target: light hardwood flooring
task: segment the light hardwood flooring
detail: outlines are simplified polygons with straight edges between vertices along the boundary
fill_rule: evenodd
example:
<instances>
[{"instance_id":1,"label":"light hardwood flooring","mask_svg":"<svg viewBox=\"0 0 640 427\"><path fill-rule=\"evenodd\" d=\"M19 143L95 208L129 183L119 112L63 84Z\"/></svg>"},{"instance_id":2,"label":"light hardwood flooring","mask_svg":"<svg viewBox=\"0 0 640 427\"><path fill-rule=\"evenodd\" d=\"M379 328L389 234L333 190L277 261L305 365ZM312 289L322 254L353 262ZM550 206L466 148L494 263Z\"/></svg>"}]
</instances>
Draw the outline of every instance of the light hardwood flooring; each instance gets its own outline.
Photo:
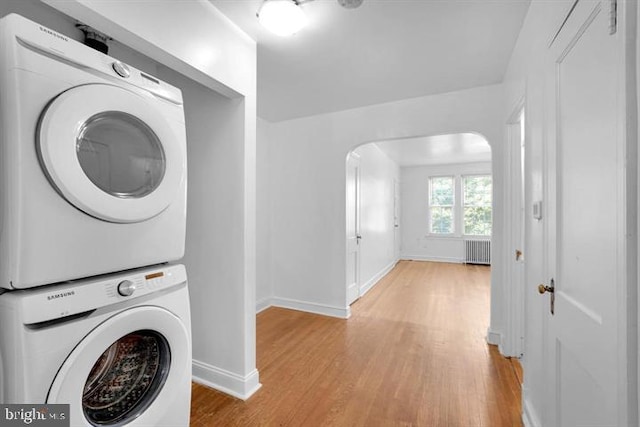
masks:
<instances>
[{"instance_id":1,"label":"light hardwood flooring","mask_svg":"<svg viewBox=\"0 0 640 427\"><path fill-rule=\"evenodd\" d=\"M244 426L452 426L521 427L519 370L517 365L502 357L495 347L486 344L485 339L489 318L489 267L427 262L402 261L366 295L352 305L352 317L344 320L278 308L269 308L257 316L257 360L262 388L245 403L199 385L193 385L191 425L195 427Z\"/></svg>"}]
</instances>

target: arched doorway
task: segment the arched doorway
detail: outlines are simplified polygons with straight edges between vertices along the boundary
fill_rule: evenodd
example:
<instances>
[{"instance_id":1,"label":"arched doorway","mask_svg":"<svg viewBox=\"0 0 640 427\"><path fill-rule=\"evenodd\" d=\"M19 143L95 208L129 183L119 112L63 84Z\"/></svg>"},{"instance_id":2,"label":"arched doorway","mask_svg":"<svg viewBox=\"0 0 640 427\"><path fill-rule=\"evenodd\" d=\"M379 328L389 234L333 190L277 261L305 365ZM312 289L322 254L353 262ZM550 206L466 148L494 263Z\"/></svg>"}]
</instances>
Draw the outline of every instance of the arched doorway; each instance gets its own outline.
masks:
<instances>
[{"instance_id":1,"label":"arched doorway","mask_svg":"<svg viewBox=\"0 0 640 427\"><path fill-rule=\"evenodd\" d=\"M387 140L367 143L357 146L346 157L346 284L347 300L349 305L368 291L402 259L461 263L466 262L491 264L492 214L492 156L490 144L482 135L468 132ZM468 251L469 242L481 244L481 250Z\"/></svg>"}]
</instances>

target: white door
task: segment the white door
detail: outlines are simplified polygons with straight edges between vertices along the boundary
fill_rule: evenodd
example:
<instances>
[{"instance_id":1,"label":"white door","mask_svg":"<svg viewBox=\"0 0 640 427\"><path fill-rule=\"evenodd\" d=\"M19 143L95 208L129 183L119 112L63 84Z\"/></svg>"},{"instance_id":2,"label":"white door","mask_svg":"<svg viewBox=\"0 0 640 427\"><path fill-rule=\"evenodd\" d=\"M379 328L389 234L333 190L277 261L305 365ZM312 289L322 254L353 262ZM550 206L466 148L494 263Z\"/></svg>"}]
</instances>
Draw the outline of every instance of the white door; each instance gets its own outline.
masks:
<instances>
[{"instance_id":1,"label":"white door","mask_svg":"<svg viewBox=\"0 0 640 427\"><path fill-rule=\"evenodd\" d=\"M580 0L575 6L551 46L547 79L549 91L548 118L550 125L547 152L547 197L548 205L547 292L541 297L547 299L547 338L546 359L548 402L543 414L543 426L628 426L627 412L626 285L627 254L625 245L626 221L625 177L624 98L624 30L620 27L610 35L610 1Z\"/></svg>"},{"instance_id":2,"label":"white door","mask_svg":"<svg viewBox=\"0 0 640 427\"><path fill-rule=\"evenodd\" d=\"M149 96L114 86L103 84L91 84L72 88L61 94L49 104L41 116L37 134L37 150L45 173L61 195L77 208L92 216L109 222L128 223L144 221L159 214L173 202L186 176L186 160L180 137L174 133L162 115L149 100Z\"/></svg>"},{"instance_id":3,"label":"white door","mask_svg":"<svg viewBox=\"0 0 640 427\"><path fill-rule=\"evenodd\" d=\"M394 255L396 260L399 259L400 249L401 244L400 227L400 185L398 180L394 178L394 211L393 215L394 227Z\"/></svg>"},{"instance_id":4,"label":"white door","mask_svg":"<svg viewBox=\"0 0 640 427\"><path fill-rule=\"evenodd\" d=\"M360 295L359 283L360 269L360 242L361 238L360 233L360 157L355 153L350 153L347 158L346 179L346 245L347 251L346 270L347 300L348 304L353 303Z\"/></svg>"}]
</instances>

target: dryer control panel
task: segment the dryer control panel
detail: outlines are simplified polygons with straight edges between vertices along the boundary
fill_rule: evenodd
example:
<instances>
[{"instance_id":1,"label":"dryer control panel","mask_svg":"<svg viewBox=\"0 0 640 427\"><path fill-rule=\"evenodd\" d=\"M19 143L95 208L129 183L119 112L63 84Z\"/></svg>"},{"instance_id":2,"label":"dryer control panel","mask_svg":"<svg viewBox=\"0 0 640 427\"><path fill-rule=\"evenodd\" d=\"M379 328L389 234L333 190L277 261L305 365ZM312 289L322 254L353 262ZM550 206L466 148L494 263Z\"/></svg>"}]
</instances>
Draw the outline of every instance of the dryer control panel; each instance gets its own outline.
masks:
<instances>
[{"instance_id":1,"label":"dryer control panel","mask_svg":"<svg viewBox=\"0 0 640 427\"><path fill-rule=\"evenodd\" d=\"M120 82L125 82L133 87L149 92L176 105L183 105L182 91L170 84L143 73L135 68L57 32L29 20L17 14L10 14L3 18L0 24L0 29L7 40L16 39L19 49L12 49L11 53L20 52L16 59L21 62L16 65L22 69L37 73L41 72L41 63L37 58L44 56L57 59L75 67L100 76ZM37 55L25 55L22 50L23 48Z\"/></svg>"},{"instance_id":2,"label":"dryer control panel","mask_svg":"<svg viewBox=\"0 0 640 427\"><path fill-rule=\"evenodd\" d=\"M27 291L14 291L3 295L4 305L13 303L22 305L19 309L22 314L22 323L28 325L45 322L79 314L124 302L150 294L186 284L187 278L185 269L183 265L170 265L142 269L61 284L32 289Z\"/></svg>"}]
</instances>

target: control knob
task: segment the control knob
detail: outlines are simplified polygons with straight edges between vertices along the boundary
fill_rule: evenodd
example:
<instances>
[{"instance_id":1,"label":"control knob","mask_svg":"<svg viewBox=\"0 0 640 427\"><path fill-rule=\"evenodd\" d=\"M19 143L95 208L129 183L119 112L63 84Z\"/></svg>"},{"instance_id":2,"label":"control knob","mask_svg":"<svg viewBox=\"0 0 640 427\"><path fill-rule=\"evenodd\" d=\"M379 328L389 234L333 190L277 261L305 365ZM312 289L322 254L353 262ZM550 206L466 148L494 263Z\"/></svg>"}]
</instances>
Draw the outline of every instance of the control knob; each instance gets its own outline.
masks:
<instances>
[{"instance_id":1,"label":"control knob","mask_svg":"<svg viewBox=\"0 0 640 427\"><path fill-rule=\"evenodd\" d=\"M124 78L129 78L130 76L130 71L127 65L119 61L116 61L112 63L112 67L115 72L120 76Z\"/></svg>"},{"instance_id":2,"label":"control knob","mask_svg":"<svg viewBox=\"0 0 640 427\"><path fill-rule=\"evenodd\" d=\"M136 286L135 283L129 280L124 280L118 284L117 289L118 293L122 296L131 296L134 292L136 290Z\"/></svg>"}]
</instances>

